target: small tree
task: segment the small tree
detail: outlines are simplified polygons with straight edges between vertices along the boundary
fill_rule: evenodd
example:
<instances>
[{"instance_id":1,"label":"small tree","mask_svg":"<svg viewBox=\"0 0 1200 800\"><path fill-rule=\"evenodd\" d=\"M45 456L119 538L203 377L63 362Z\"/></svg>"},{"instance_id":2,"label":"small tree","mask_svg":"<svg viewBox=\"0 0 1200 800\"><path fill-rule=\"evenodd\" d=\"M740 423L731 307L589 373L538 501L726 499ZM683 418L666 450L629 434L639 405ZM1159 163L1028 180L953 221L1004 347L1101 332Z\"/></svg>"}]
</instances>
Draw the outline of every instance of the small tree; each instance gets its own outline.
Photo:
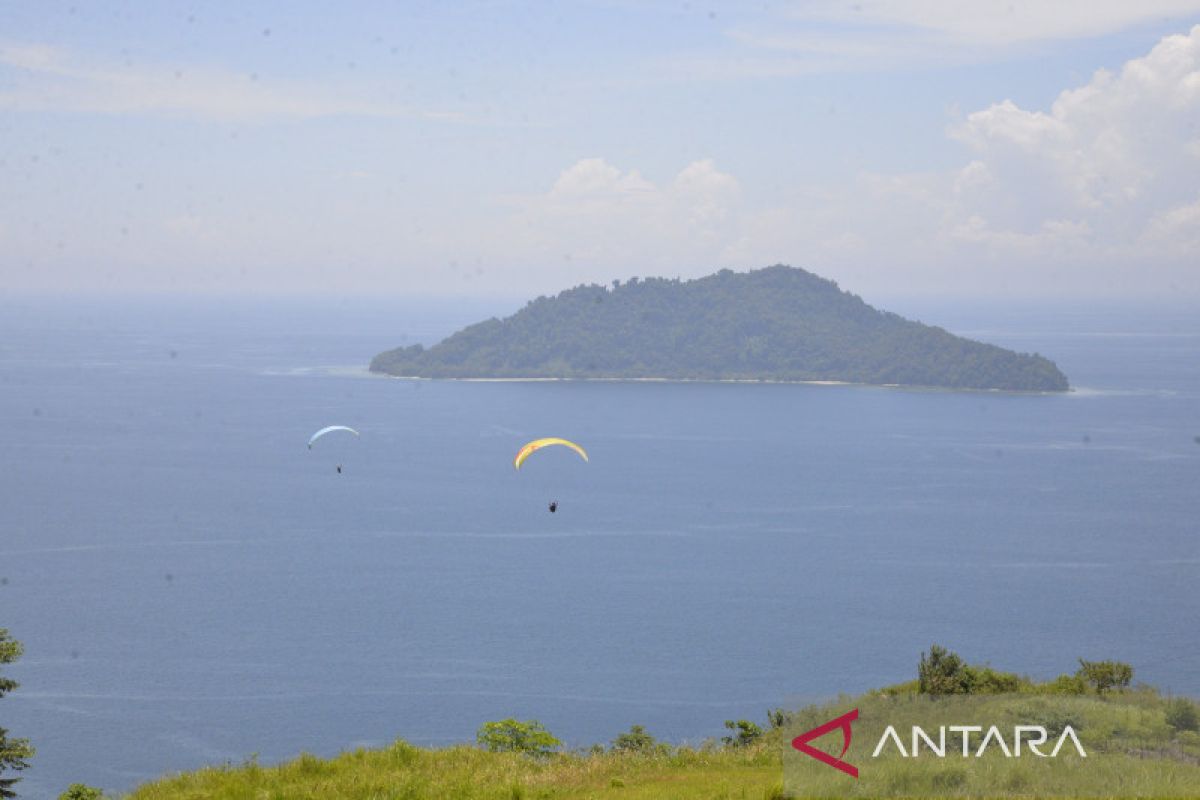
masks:
<instances>
[{"instance_id":1,"label":"small tree","mask_svg":"<svg viewBox=\"0 0 1200 800\"><path fill-rule=\"evenodd\" d=\"M931 695L966 694L970 692L970 676L965 664L958 655L936 644L932 644L927 654L922 653L918 667L918 693Z\"/></svg>"},{"instance_id":2,"label":"small tree","mask_svg":"<svg viewBox=\"0 0 1200 800\"><path fill-rule=\"evenodd\" d=\"M1129 686L1133 675L1133 669L1129 664L1115 661L1104 661L1090 662L1079 658L1080 668L1076 674L1095 690L1097 694L1103 694L1113 688L1125 688Z\"/></svg>"},{"instance_id":3,"label":"small tree","mask_svg":"<svg viewBox=\"0 0 1200 800\"><path fill-rule=\"evenodd\" d=\"M477 742L491 752L516 752L539 756L549 755L563 743L549 733L539 721L531 720L522 722L512 718L499 721L488 722L481 726L477 733Z\"/></svg>"},{"instance_id":4,"label":"small tree","mask_svg":"<svg viewBox=\"0 0 1200 800\"><path fill-rule=\"evenodd\" d=\"M35 754L27 739L8 738L5 728L0 728L0 776L6 771L19 771L28 767L28 760ZM6 629L0 628L0 664L7 664L16 661L24 650L18 641L11 639ZM21 779L0 777L0 798L14 798L16 794L12 787ZM17 688L18 683L10 679L0 676L0 697Z\"/></svg>"},{"instance_id":5,"label":"small tree","mask_svg":"<svg viewBox=\"0 0 1200 800\"><path fill-rule=\"evenodd\" d=\"M761 727L749 720L742 719L737 721L725 720L724 727L735 733L734 735L722 737L722 741L728 746L745 747L759 740L763 734Z\"/></svg>"},{"instance_id":6,"label":"small tree","mask_svg":"<svg viewBox=\"0 0 1200 800\"><path fill-rule=\"evenodd\" d=\"M81 783L74 783L69 786L68 789L59 796L58 800L105 800L101 789Z\"/></svg>"},{"instance_id":7,"label":"small tree","mask_svg":"<svg viewBox=\"0 0 1200 800\"><path fill-rule=\"evenodd\" d=\"M631 753L649 753L655 751L657 744L655 738L640 725L633 725L628 732L620 734L611 742L612 751Z\"/></svg>"}]
</instances>

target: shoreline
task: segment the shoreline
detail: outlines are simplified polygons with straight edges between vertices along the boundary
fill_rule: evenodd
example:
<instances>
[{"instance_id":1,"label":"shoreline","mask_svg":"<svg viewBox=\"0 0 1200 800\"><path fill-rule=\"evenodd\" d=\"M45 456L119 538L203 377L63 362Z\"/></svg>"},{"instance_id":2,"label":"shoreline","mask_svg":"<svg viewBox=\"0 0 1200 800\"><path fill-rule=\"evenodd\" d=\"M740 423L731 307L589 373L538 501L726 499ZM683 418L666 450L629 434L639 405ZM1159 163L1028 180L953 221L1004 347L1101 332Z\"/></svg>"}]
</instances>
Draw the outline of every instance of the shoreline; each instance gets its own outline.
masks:
<instances>
[{"instance_id":1,"label":"shoreline","mask_svg":"<svg viewBox=\"0 0 1200 800\"><path fill-rule=\"evenodd\" d=\"M978 393L1016 395L1040 395L1053 396L1074 394L1076 390L1073 386L1061 391L957 387L899 384L879 384L834 380L792 380L768 378L680 378L658 377L433 377L393 375L385 372L368 370L374 375L398 380L421 381L439 381L495 383L599 382L604 383L655 383L678 384L698 383L707 384L756 384L867 388L927 392Z\"/></svg>"}]
</instances>

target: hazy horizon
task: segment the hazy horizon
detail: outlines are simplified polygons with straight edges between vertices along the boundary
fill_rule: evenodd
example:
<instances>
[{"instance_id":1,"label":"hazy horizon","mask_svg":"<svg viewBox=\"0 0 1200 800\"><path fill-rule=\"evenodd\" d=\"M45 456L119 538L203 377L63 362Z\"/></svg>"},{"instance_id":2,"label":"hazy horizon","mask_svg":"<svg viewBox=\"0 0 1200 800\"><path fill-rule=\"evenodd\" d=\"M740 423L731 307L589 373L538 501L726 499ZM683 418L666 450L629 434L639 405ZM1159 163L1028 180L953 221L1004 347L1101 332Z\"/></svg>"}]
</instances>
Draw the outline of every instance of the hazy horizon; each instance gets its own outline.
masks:
<instances>
[{"instance_id":1,"label":"hazy horizon","mask_svg":"<svg viewBox=\"0 0 1200 800\"><path fill-rule=\"evenodd\" d=\"M523 292L414 291L395 288L384 291L337 291L315 288L288 290L250 290L234 288L179 289L145 288L106 289L102 288L0 287L0 303L54 301L113 304L155 302L209 304L232 302L249 306L260 303L305 305L442 304L449 306L464 304L472 308L511 307L514 312L538 297L552 297L582 285L611 286L614 280L624 283L633 278L640 280L659 278L689 281L702 279L716 273L715 268L710 272L684 277L646 273L614 274L607 279L600 276ZM875 308L897 311L893 306L1034 309L1048 308L1077 309L1081 311L1111 310L1193 309L1200 306L1200 294L1129 295L1125 294L1093 295L1066 292L999 295L985 291L951 293L901 289L861 291L813 268L792 264L783 265L801 268L820 277L836 281L841 290L857 295ZM776 265L763 264L744 268L726 267L737 273L745 273Z\"/></svg>"}]
</instances>

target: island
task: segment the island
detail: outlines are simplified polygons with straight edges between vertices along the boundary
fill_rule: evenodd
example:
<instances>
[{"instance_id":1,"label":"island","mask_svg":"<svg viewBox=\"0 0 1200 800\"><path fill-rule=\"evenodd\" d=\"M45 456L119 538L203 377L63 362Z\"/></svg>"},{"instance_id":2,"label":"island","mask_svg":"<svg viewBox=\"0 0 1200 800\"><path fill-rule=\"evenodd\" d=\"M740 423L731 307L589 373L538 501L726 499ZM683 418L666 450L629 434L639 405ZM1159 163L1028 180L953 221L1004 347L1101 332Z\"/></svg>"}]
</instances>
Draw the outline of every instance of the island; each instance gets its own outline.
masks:
<instances>
[{"instance_id":1,"label":"island","mask_svg":"<svg viewBox=\"0 0 1200 800\"><path fill-rule=\"evenodd\" d=\"M804 269L778 265L742 273L726 269L700 279L633 278L607 286L583 284L552 297L539 297L511 316L470 325L428 349L419 344L378 354L370 364L371 371L401 377L464 379L635 379L836 382L916 387L1058 393L1069 389L1068 379L1049 359L967 339L868 305L861 298Z\"/></svg>"}]
</instances>

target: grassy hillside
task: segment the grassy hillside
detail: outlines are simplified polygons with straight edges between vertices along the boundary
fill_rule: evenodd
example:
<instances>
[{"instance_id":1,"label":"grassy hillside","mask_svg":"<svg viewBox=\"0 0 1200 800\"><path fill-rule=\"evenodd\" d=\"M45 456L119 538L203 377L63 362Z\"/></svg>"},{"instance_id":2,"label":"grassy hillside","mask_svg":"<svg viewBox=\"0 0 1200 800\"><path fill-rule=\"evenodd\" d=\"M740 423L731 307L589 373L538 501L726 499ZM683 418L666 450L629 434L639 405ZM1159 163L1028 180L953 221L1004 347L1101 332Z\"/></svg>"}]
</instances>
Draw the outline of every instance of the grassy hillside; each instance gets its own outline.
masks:
<instances>
[{"instance_id":1,"label":"grassy hillside","mask_svg":"<svg viewBox=\"0 0 1200 800\"><path fill-rule=\"evenodd\" d=\"M743 274L726 270L698 280L633 279L623 284L579 286L553 297L540 297L509 318L488 320L466 328L427 350L419 345L382 352L371 362L371 370L399 376L438 378L638 378L833 381L975 389L1066 391L1068 380L1051 361L1038 355L1023 354L968 339L876 309L829 281L801 269L777 265Z\"/></svg>"},{"instance_id":2,"label":"grassy hillside","mask_svg":"<svg viewBox=\"0 0 1200 800\"><path fill-rule=\"evenodd\" d=\"M307 755L277 766L244 765L209 768L164 779L137 789L130 800L198 800L204 798L325 800L330 797L351 800L414 800L456 798L479 800L616 798L635 799L785 798L782 765L784 733L776 729L751 746L713 746L637 753L607 751L592 754L566 753L540 759L514 753L495 753L464 745L445 749L420 749L401 741L381 750L355 750L327 760ZM853 796L962 797L1200 797L1200 736L1180 734L1165 723L1166 701L1151 692L1134 692L1111 698L1056 698L1084 731L1091 730L1089 760L1062 760L1063 772L1046 773L1044 763L996 758L962 765L952 762L935 772L914 761L892 757L866 768ZM847 778L811 760L801 762L803 785L811 788L795 797L846 796ZM862 793L870 785L882 794ZM826 720L825 708L813 716ZM875 741L864 729L866 743Z\"/></svg>"},{"instance_id":3,"label":"grassy hillside","mask_svg":"<svg viewBox=\"0 0 1200 800\"><path fill-rule=\"evenodd\" d=\"M129 800L190 800L228 798L251 800L344 798L348 800L573 798L783 798L786 788L802 787L792 797L1200 797L1200 710L1194 701L1165 697L1149 687L1127 688L1132 671L1114 662L1082 662L1080 671L1042 684L1013 674L965 664L953 654L935 647L921 663L919 680L822 706L769 713L771 726L765 732L750 723L721 742L713 741L699 747L677 747L655 742L637 727L609 745L586 752L492 752L468 745L426 750L399 740L385 749L351 751L327 760L307 754L275 767L250 763L208 768L162 779L137 789ZM885 723L936 725L939 719L960 725L970 718L1008 727L1035 721L1056 734L1071 725L1088 750L1087 758L1008 759L993 746L982 758L910 759L889 751L876 760L869 757ZM854 707L864 712L854 731L855 745L846 757L864 768L857 782L787 747L792 737ZM816 745L837 757L840 738Z\"/></svg>"},{"instance_id":4,"label":"grassy hillside","mask_svg":"<svg viewBox=\"0 0 1200 800\"><path fill-rule=\"evenodd\" d=\"M444 800L513 800L519 798L555 798L560 800L606 797L646 800L653 798L761 798L782 796L781 768L778 748L764 743L751 748L699 750L680 749L668 754L633 754L559 755L544 760L513 753L493 753L466 746L426 751L399 741L384 750L357 750L326 760L307 755L274 768L255 765L206 769L163 780L141 788L132 795L132 800L199 800L203 798L317 800L344 798L348 800Z\"/></svg>"},{"instance_id":5,"label":"grassy hillside","mask_svg":"<svg viewBox=\"0 0 1200 800\"><path fill-rule=\"evenodd\" d=\"M1170 725L1172 703L1151 690L1143 688L1105 696L1048 693L942 696L876 694L804 710L788 732L802 733L854 707L861 712L853 737L863 745L851 751L861 772L850 797L993 797L997 798L1122 797L1200 798L1200 734ZM994 739L981 757L974 756L984 740L982 731L969 735L969 757L961 757L961 735L947 737L947 759L933 759L926 745L922 757L904 757L889 739L878 759L868 757L891 724L903 745L912 756L911 729L915 724L937 741L939 725L993 724L1013 749L1013 727L1035 721L1049 729L1049 752L1066 726L1073 728L1087 754L1080 758L1069 742L1060 758L1007 757ZM846 796L846 777L805 755L780 749L788 763L786 787L798 797L831 797Z\"/></svg>"}]
</instances>

